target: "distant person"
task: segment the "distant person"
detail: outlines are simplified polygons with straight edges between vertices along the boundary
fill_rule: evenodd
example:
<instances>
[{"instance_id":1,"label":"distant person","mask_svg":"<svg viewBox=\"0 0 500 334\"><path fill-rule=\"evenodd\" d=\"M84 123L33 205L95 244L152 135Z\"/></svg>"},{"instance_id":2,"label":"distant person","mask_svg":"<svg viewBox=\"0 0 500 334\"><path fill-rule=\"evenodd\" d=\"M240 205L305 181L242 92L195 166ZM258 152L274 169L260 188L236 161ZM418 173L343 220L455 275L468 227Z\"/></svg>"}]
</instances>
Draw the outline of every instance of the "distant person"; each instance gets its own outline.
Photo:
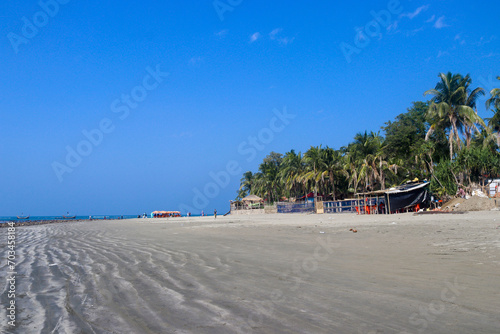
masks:
<instances>
[{"instance_id":1,"label":"distant person","mask_svg":"<svg viewBox=\"0 0 500 334\"><path fill-rule=\"evenodd\" d=\"M214 219L218 218L217 217L217 211L215 208L214 213Z\"/></svg>"},{"instance_id":2,"label":"distant person","mask_svg":"<svg viewBox=\"0 0 500 334\"><path fill-rule=\"evenodd\" d=\"M204 216L204 211L202 210L201 212L201 216Z\"/></svg>"}]
</instances>

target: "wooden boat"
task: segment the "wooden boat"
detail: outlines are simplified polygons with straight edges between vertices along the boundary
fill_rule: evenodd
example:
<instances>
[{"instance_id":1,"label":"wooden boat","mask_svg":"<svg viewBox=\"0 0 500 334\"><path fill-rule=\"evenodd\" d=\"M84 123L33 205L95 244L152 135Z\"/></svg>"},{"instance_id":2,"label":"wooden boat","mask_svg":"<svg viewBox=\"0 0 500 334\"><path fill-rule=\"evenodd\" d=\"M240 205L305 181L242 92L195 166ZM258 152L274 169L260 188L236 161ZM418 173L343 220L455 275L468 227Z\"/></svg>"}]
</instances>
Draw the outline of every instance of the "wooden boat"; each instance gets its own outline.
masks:
<instances>
[{"instance_id":1,"label":"wooden boat","mask_svg":"<svg viewBox=\"0 0 500 334\"><path fill-rule=\"evenodd\" d=\"M29 214L28 216L17 216L17 219L22 220L26 220L30 218Z\"/></svg>"},{"instance_id":2,"label":"wooden boat","mask_svg":"<svg viewBox=\"0 0 500 334\"><path fill-rule=\"evenodd\" d=\"M152 218L162 218L177 217L181 217L181 213L178 211L153 211L151 215Z\"/></svg>"},{"instance_id":3,"label":"wooden boat","mask_svg":"<svg viewBox=\"0 0 500 334\"><path fill-rule=\"evenodd\" d=\"M64 216L63 214L63 218L66 219L75 219L76 217L76 215L72 216Z\"/></svg>"}]
</instances>

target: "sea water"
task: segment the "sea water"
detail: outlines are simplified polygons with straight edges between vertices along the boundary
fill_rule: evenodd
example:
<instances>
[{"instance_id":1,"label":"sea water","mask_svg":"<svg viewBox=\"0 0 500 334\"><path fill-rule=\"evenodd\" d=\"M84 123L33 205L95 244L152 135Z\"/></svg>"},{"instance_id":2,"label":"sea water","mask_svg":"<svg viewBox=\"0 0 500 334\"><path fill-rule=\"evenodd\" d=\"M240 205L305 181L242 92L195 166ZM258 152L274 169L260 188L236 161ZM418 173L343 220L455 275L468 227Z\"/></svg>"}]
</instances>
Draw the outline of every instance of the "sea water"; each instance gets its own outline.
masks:
<instances>
[{"instance_id":1,"label":"sea water","mask_svg":"<svg viewBox=\"0 0 500 334\"><path fill-rule=\"evenodd\" d=\"M65 218L62 216L31 216L27 219L18 219L17 216L0 216L0 223L12 222L37 221L42 221L65 220L77 220L100 219L127 219L138 218L139 215L87 215L83 216L77 216L74 218Z\"/></svg>"},{"instance_id":2,"label":"sea water","mask_svg":"<svg viewBox=\"0 0 500 334\"><path fill-rule=\"evenodd\" d=\"M17 216L0 216L0 223L15 222L40 221L44 221L67 220L69 221L74 220L85 220L92 219L97 220L120 219L127 219L142 218L142 215L85 215L81 216L77 216L74 218L65 218L62 216L30 216L29 219L18 219ZM198 217L202 215L191 215L191 217ZM151 218L149 214L147 218ZM186 217L185 215L182 217Z\"/></svg>"}]
</instances>

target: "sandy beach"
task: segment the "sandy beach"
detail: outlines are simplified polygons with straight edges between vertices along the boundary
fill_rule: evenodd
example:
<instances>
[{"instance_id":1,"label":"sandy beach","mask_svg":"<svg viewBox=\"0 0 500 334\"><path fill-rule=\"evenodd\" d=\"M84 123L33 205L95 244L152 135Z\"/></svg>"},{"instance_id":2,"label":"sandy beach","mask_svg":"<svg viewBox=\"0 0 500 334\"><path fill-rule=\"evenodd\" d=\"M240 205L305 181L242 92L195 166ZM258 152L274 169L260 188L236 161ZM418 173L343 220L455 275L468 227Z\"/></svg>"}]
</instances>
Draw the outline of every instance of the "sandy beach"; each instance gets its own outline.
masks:
<instances>
[{"instance_id":1,"label":"sandy beach","mask_svg":"<svg viewBox=\"0 0 500 334\"><path fill-rule=\"evenodd\" d=\"M0 311L0 324L4 333L361 333L498 333L500 326L500 215L498 211L416 216L411 214L359 216L353 215L274 215L211 217L164 219L142 219L64 223L16 228L16 328L8 326L6 306ZM6 283L8 268L3 260L0 279ZM7 305L8 284L4 284L1 303ZM7 237L2 237L0 244L7 254ZM0 233L6 235L8 229L1 229Z\"/></svg>"}]
</instances>

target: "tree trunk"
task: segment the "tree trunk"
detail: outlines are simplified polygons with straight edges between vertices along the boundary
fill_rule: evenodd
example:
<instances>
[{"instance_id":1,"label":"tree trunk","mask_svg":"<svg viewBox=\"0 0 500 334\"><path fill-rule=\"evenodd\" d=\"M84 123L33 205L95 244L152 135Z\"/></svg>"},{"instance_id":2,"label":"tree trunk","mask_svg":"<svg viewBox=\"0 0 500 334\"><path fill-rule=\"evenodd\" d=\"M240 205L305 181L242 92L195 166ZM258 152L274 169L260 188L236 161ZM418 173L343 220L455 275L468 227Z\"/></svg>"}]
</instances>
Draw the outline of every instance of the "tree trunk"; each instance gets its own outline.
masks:
<instances>
[{"instance_id":1,"label":"tree trunk","mask_svg":"<svg viewBox=\"0 0 500 334\"><path fill-rule=\"evenodd\" d=\"M332 190L333 198L334 202L336 199L335 192L335 188L333 176L333 172L331 170L330 172L330 178L332 186Z\"/></svg>"},{"instance_id":2,"label":"tree trunk","mask_svg":"<svg viewBox=\"0 0 500 334\"><path fill-rule=\"evenodd\" d=\"M453 131L454 130L450 129L449 138L449 142L450 158L450 162L453 158Z\"/></svg>"},{"instance_id":3,"label":"tree trunk","mask_svg":"<svg viewBox=\"0 0 500 334\"><path fill-rule=\"evenodd\" d=\"M453 115L449 117L450 119L451 127L449 135L450 154L450 161L453 160L453 138L457 132L456 129L456 119Z\"/></svg>"},{"instance_id":4,"label":"tree trunk","mask_svg":"<svg viewBox=\"0 0 500 334\"><path fill-rule=\"evenodd\" d=\"M472 134L472 126L466 126L465 130L466 132L466 146L468 150L470 147L471 140Z\"/></svg>"}]
</instances>

